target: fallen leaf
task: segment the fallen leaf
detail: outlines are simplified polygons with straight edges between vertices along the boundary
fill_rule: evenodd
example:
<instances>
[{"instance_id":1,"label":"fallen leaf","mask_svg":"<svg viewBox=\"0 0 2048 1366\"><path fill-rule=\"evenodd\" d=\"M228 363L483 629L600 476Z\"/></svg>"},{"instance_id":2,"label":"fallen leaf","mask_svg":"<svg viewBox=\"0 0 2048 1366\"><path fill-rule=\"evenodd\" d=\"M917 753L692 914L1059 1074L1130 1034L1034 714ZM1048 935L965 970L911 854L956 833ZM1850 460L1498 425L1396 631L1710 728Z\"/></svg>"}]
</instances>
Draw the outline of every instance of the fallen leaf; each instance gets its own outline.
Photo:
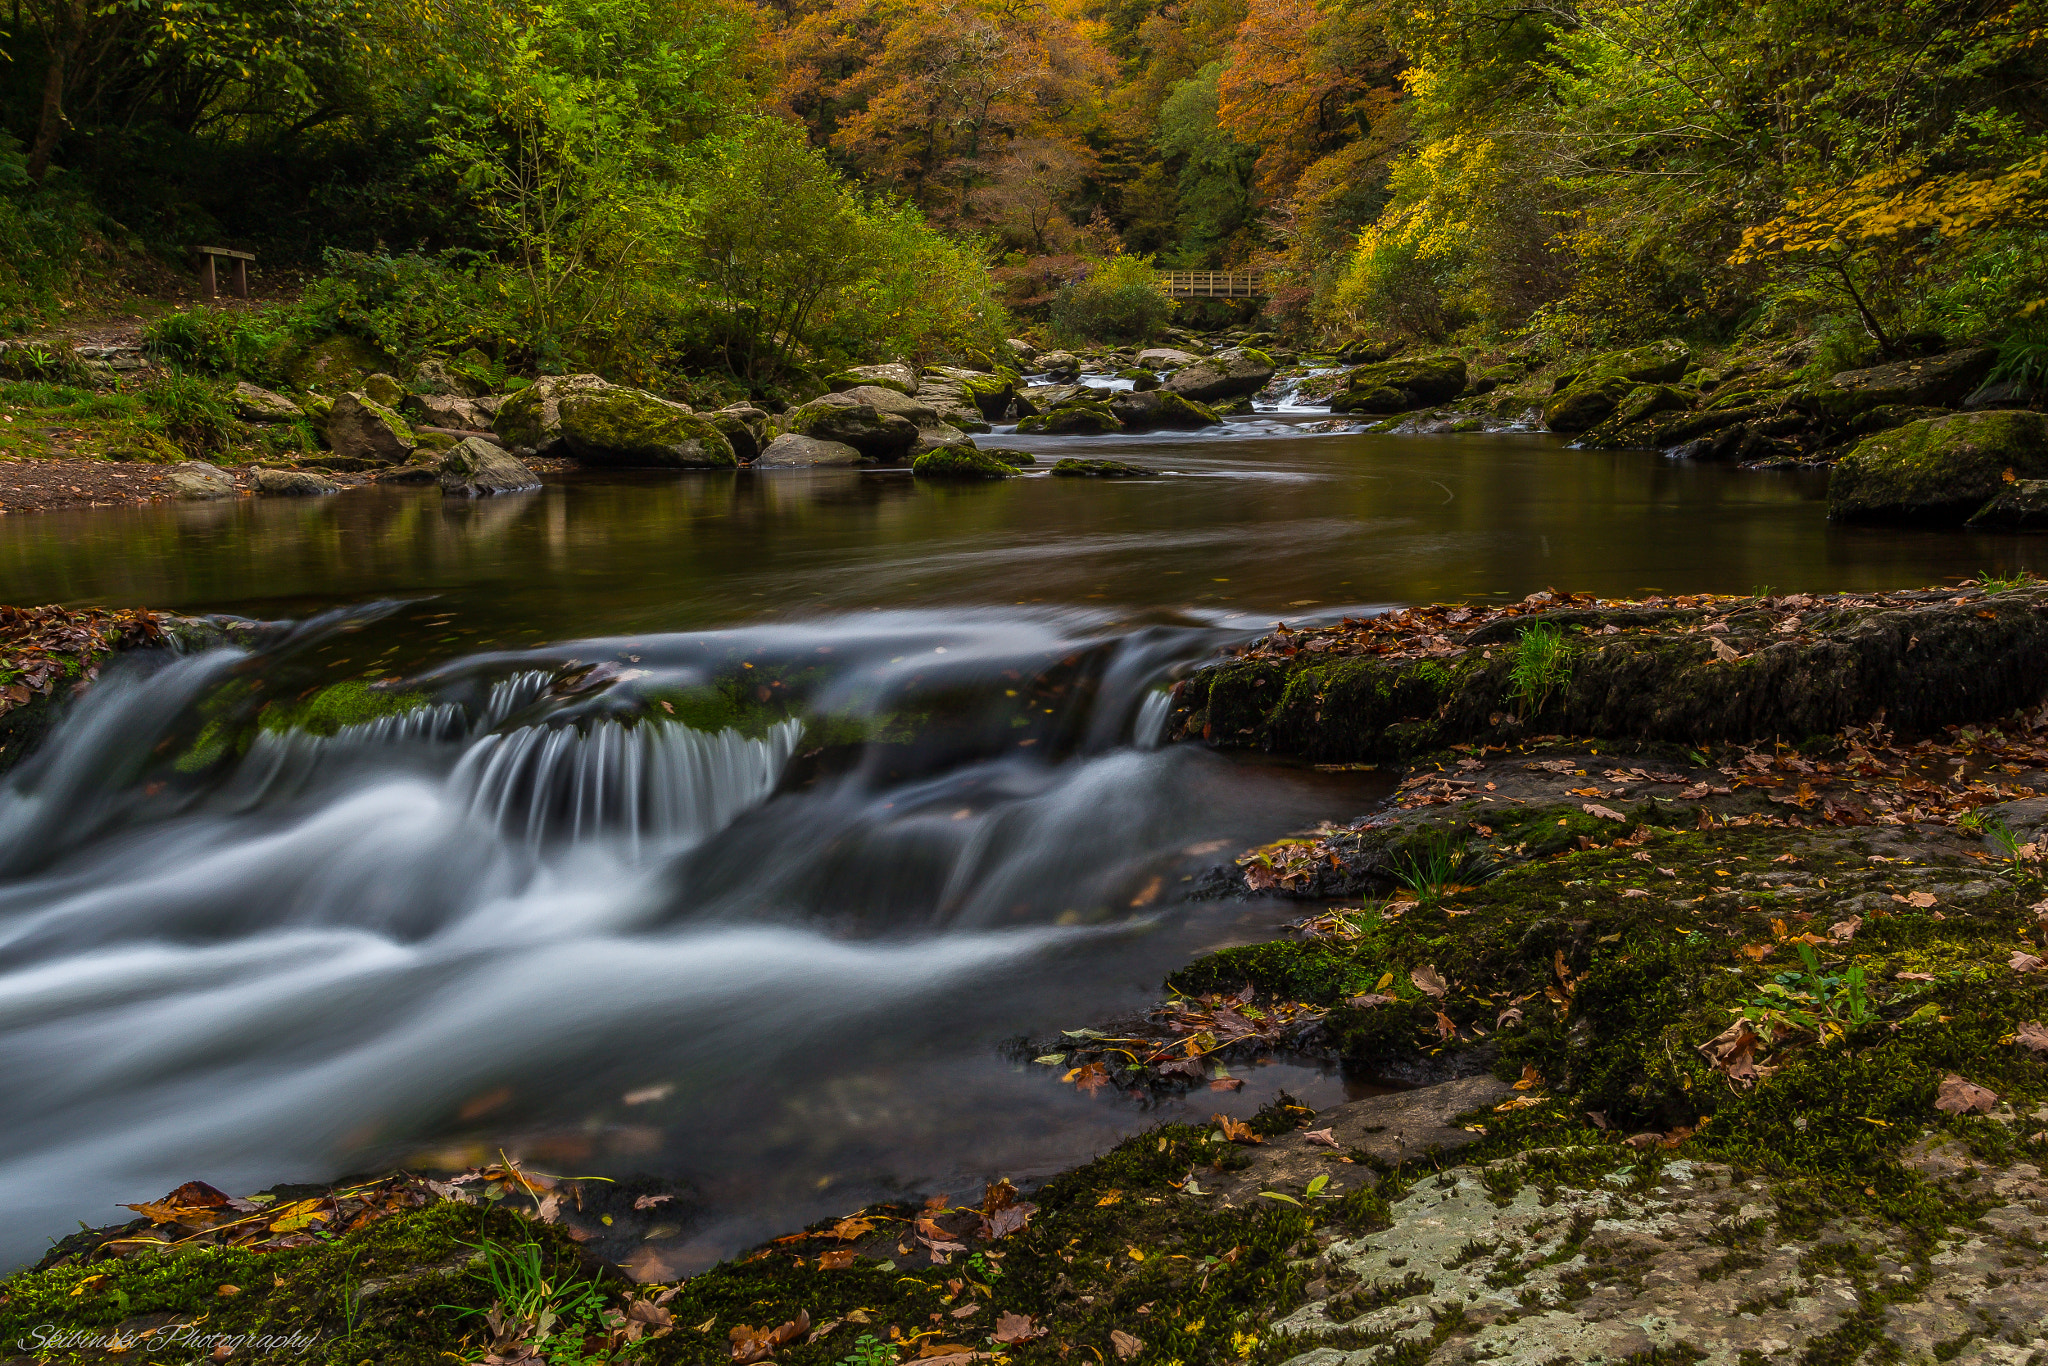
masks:
<instances>
[{"instance_id":1,"label":"fallen leaf","mask_svg":"<svg viewBox=\"0 0 2048 1366\"><path fill-rule=\"evenodd\" d=\"M1305 1142L1316 1145L1336 1149L1342 1147L1335 1137L1333 1129L1326 1128L1319 1130L1305 1131L1303 1137Z\"/></svg>"},{"instance_id":2,"label":"fallen leaf","mask_svg":"<svg viewBox=\"0 0 2048 1366\"><path fill-rule=\"evenodd\" d=\"M2014 971L2025 973L2041 969L2044 965L2044 960L2039 956L2022 951L2014 951L2008 965Z\"/></svg>"},{"instance_id":3,"label":"fallen leaf","mask_svg":"<svg viewBox=\"0 0 2048 1366\"><path fill-rule=\"evenodd\" d=\"M1377 993L1366 993L1348 998L1346 1005L1356 1008L1370 1008L1396 1002L1397 998L1393 996Z\"/></svg>"},{"instance_id":4,"label":"fallen leaf","mask_svg":"<svg viewBox=\"0 0 2048 1366\"><path fill-rule=\"evenodd\" d=\"M1894 894L1891 898L1894 902L1922 909L1933 908L1937 903L1937 899L1934 894L1923 891L1917 891L1903 896Z\"/></svg>"},{"instance_id":5,"label":"fallen leaf","mask_svg":"<svg viewBox=\"0 0 2048 1366\"><path fill-rule=\"evenodd\" d=\"M1520 1091L1526 1091L1538 1088L1543 1084L1541 1076L1537 1069L1531 1064L1525 1063L1520 1077L1513 1085L1513 1089Z\"/></svg>"},{"instance_id":6,"label":"fallen leaf","mask_svg":"<svg viewBox=\"0 0 2048 1366\"><path fill-rule=\"evenodd\" d=\"M1122 1331L1113 1329L1110 1334L1111 1344L1115 1354L1120 1360L1129 1360L1143 1351L1145 1345L1142 1339Z\"/></svg>"},{"instance_id":7,"label":"fallen leaf","mask_svg":"<svg viewBox=\"0 0 2048 1366\"><path fill-rule=\"evenodd\" d=\"M1724 1032L1696 1049L1710 1066L1727 1077L1732 1085L1744 1087L1754 1084L1760 1074L1755 1064L1756 1051L1763 1041L1747 1018L1737 1018Z\"/></svg>"},{"instance_id":8,"label":"fallen leaf","mask_svg":"<svg viewBox=\"0 0 2048 1366\"><path fill-rule=\"evenodd\" d=\"M1227 1141L1249 1145L1261 1145L1265 1140L1243 1122L1231 1118L1218 1112L1213 1117Z\"/></svg>"},{"instance_id":9,"label":"fallen leaf","mask_svg":"<svg viewBox=\"0 0 2048 1366\"><path fill-rule=\"evenodd\" d=\"M1627 818L1623 814L1601 805L1591 802L1582 804L1582 808L1585 812L1598 818L1620 822L1624 822Z\"/></svg>"},{"instance_id":10,"label":"fallen leaf","mask_svg":"<svg viewBox=\"0 0 2048 1366\"><path fill-rule=\"evenodd\" d=\"M2048 1027L2037 1021L2028 1021L2020 1024L2017 1029L2014 1041L2020 1046L2034 1052L2048 1051Z\"/></svg>"},{"instance_id":11,"label":"fallen leaf","mask_svg":"<svg viewBox=\"0 0 2048 1366\"><path fill-rule=\"evenodd\" d=\"M1100 1196L1096 1203L1097 1207L1114 1206L1122 1201L1122 1191L1113 1189L1107 1191Z\"/></svg>"},{"instance_id":12,"label":"fallen leaf","mask_svg":"<svg viewBox=\"0 0 2048 1366\"><path fill-rule=\"evenodd\" d=\"M810 1317L807 1311L800 1311L795 1319L788 1321L773 1329L758 1330L745 1325L736 1326L729 1331L730 1359L741 1366L766 1359L779 1346L807 1333L810 1327Z\"/></svg>"},{"instance_id":13,"label":"fallen leaf","mask_svg":"<svg viewBox=\"0 0 2048 1366\"><path fill-rule=\"evenodd\" d=\"M1624 890L1619 894L1622 899L1645 898L1649 897L1651 893L1642 889L1630 888Z\"/></svg>"},{"instance_id":14,"label":"fallen leaf","mask_svg":"<svg viewBox=\"0 0 2048 1366\"><path fill-rule=\"evenodd\" d=\"M671 1201L674 1197L669 1194L660 1194L656 1195L644 1195L634 1198L634 1210L645 1210L657 1207L663 1203Z\"/></svg>"},{"instance_id":15,"label":"fallen leaf","mask_svg":"<svg viewBox=\"0 0 2048 1366\"><path fill-rule=\"evenodd\" d=\"M1047 1330L1036 1326L1031 1316L1005 1311L999 1316L993 1336L997 1343L1006 1344L1026 1342L1044 1336Z\"/></svg>"},{"instance_id":16,"label":"fallen leaf","mask_svg":"<svg viewBox=\"0 0 2048 1366\"><path fill-rule=\"evenodd\" d=\"M1973 1113L1989 1113L1999 1099L1994 1092L1970 1082L1954 1074L1949 1074L1941 1080L1934 1108L1956 1116Z\"/></svg>"},{"instance_id":17,"label":"fallen leaf","mask_svg":"<svg viewBox=\"0 0 2048 1366\"><path fill-rule=\"evenodd\" d=\"M1845 942L1851 940L1864 922L1860 916L1853 916L1842 921L1837 922L1830 926L1829 933L1832 939L1839 942Z\"/></svg>"},{"instance_id":18,"label":"fallen leaf","mask_svg":"<svg viewBox=\"0 0 2048 1366\"><path fill-rule=\"evenodd\" d=\"M848 1269L855 1265L857 1257L856 1251L851 1248L826 1250L820 1255L818 1269L822 1271L841 1270Z\"/></svg>"},{"instance_id":19,"label":"fallen leaf","mask_svg":"<svg viewBox=\"0 0 2048 1366\"><path fill-rule=\"evenodd\" d=\"M1895 974L1895 980L1904 981L1932 982L1938 979L1933 973L1902 971Z\"/></svg>"},{"instance_id":20,"label":"fallen leaf","mask_svg":"<svg viewBox=\"0 0 2048 1366\"><path fill-rule=\"evenodd\" d=\"M1420 990L1433 997L1440 998L1446 996L1448 988L1446 984L1433 966L1426 965L1415 969L1410 974L1412 983Z\"/></svg>"}]
</instances>

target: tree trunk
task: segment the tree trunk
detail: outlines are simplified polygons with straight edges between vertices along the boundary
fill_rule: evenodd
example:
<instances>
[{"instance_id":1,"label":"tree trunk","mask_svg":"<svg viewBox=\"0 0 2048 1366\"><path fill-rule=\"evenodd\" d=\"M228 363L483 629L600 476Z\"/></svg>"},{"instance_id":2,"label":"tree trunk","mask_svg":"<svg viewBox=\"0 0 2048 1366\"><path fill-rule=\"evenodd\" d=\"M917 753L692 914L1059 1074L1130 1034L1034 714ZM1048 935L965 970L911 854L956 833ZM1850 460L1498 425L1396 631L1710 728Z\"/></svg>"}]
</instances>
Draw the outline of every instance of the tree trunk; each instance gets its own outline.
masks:
<instances>
[{"instance_id":1,"label":"tree trunk","mask_svg":"<svg viewBox=\"0 0 2048 1366\"><path fill-rule=\"evenodd\" d=\"M48 56L38 129L27 159L26 172L38 184L44 178L56 148L69 125L63 110L71 63L84 37L83 5L75 2L58 7L53 16L58 26L45 34Z\"/></svg>"}]
</instances>

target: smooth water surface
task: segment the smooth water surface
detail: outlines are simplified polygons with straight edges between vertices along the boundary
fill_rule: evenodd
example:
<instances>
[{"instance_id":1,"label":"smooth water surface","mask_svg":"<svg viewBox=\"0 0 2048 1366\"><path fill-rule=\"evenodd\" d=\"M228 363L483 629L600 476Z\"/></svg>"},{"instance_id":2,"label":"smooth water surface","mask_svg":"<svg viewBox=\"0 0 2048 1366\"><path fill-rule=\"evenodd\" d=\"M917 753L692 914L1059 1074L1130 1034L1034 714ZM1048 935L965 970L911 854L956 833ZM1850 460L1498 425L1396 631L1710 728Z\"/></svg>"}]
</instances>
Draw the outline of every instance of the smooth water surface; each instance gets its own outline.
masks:
<instances>
[{"instance_id":1,"label":"smooth water surface","mask_svg":"<svg viewBox=\"0 0 2048 1366\"><path fill-rule=\"evenodd\" d=\"M1600 592L1870 589L1928 583L2028 562L2020 539L1830 528L1812 477L1673 464L1653 454L1576 452L1544 437L1307 435L1269 415L1194 436L998 440L1042 453L1114 456L1178 472L1173 478L931 487L897 471L581 477L471 506L420 490L0 518L0 601L134 604L264 619L245 644L105 678L0 798L0 1262L194 1177L237 1191L408 1162L461 1164L512 1151L552 1171L684 1178L699 1192L651 1242L675 1270L881 1194L1043 1172L1082 1158L1158 1115L1072 1090L1001 1046L1145 1008L1164 974L1203 948L1270 935L1287 907L1185 901L1199 873L1255 841L1369 809L1386 780L1157 744L1163 686L1217 649L1269 624L1392 603L1553 587ZM416 682L433 705L321 736L262 727L265 704L363 676ZM1166 1102L1169 1114L1251 1109L1283 1085L1314 1102L1342 1096L1345 1080L1284 1064L1251 1071L1246 1089Z\"/></svg>"}]
</instances>

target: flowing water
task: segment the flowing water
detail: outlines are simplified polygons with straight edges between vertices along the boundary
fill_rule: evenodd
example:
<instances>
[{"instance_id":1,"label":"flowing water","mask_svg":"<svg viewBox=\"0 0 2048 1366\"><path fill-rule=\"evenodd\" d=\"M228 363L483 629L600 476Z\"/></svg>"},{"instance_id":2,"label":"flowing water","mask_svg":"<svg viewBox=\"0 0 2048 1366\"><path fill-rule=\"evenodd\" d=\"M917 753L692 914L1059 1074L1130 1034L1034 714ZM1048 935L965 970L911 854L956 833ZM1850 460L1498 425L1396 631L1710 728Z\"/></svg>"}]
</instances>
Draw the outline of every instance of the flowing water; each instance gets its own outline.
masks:
<instances>
[{"instance_id":1,"label":"flowing water","mask_svg":"<svg viewBox=\"0 0 2048 1366\"><path fill-rule=\"evenodd\" d=\"M1186 900L1198 874L1251 842L1369 808L1387 779L1162 744L1165 684L1217 649L1270 624L1401 602L1560 588L1601 592L1876 589L2026 565L2023 540L1828 527L1813 477L1674 464L1653 454L1576 452L1547 437L1304 434L1305 415L1278 412L1205 433L1003 443L1148 463L1176 477L1115 483L1030 477L992 486L934 487L896 471L589 477L470 506L419 490L0 518L0 601L141 604L257 620L231 647L111 670L0 794L0 1264L195 1176L235 1192L412 1162L462 1165L509 1151L552 1171L686 1180L695 1191L652 1244L674 1270L882 1194L1055 1170L1164 1115L1251 1109L1283 1087L1316 1103L1354 1083L1301 1063L1249 1069L1246 1090L1137 1107L1075 1092L1002 1046L1145 1007L1165 973L1204 948L1270 935L1286 908ZM333 683L388 679L411 702L277 725L291 710Z\"/></svg>"}]
</instances>

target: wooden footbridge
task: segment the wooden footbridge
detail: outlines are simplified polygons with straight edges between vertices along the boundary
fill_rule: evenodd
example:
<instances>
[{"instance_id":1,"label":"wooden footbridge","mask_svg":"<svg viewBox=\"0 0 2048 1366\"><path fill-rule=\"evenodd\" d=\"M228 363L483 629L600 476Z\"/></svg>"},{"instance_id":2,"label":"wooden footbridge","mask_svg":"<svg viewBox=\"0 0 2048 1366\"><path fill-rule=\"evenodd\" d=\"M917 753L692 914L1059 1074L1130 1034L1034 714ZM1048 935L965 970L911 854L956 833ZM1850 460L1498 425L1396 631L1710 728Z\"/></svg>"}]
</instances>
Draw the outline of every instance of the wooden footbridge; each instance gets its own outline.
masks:
<instances>
[{"instance_id":1,"label":"wooden footbridge","mask_svg":"<svg viewBox=\"0 0 2048 1366\"><path fill-rule=\"evenodd\" d=\"M1267 292L1262 275L1253 273L1168 271L1160 273L1169 297L1180 299L1209 298L1263 298Z\"/></svg>"}]
</instances>

